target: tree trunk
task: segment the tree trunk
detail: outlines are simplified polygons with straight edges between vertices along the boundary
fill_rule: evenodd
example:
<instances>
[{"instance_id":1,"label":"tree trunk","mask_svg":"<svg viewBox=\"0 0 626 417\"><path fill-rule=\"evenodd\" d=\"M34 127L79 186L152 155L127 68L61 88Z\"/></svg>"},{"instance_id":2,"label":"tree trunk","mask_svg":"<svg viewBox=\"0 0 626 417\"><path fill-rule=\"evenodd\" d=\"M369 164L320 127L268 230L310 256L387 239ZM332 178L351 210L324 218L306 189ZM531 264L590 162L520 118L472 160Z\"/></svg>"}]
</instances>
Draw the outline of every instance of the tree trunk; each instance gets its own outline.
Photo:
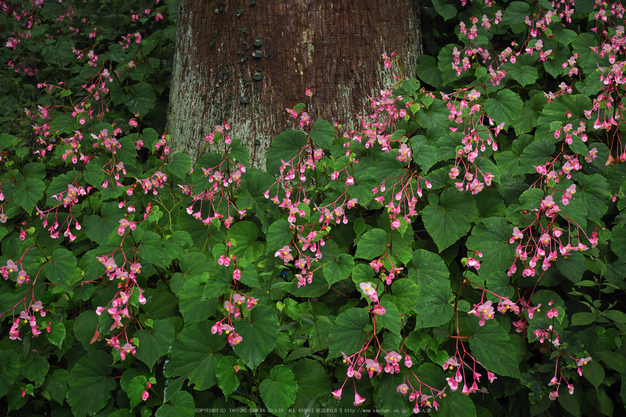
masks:
<instances>
[{"instance_id":1,"label":"tree trunk","mask_svg":"<svg viewBox=\"0 0 626 417\"><path fill-rule=\"evenodd\" d=\"M292 0L288 1L260 0L219 1L179 0L176 52L168 116L171 152L186 152L195 162L206 149L204 137L225 120L232 126L228 136L241 139L250 151L250 165L265 170L265 153L273 137L286 129L294 127L295 121L284 110L304 101L305 87L313 93L307 110L313 121L322 118L348 127L355 126L356 116L369 113L367 96L379 95L379 90L393 84L394 70L384 69L381 54L399 52L400 62L407 76L414 76L417 57L421 51L418 0Z\"/></svg>"}]
</instances>

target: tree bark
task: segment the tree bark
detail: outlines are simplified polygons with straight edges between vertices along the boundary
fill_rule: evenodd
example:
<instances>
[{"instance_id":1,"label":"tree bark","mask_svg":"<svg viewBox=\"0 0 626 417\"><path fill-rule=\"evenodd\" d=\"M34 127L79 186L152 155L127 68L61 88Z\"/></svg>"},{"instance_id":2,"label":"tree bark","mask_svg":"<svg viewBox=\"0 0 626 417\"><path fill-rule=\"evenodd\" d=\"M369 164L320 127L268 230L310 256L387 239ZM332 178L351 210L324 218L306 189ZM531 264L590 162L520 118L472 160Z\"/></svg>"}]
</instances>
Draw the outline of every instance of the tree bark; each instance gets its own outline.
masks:
<instances>
[{"instance_id":1,"label":"tree bark","mask_svg":"<svg viewBox=\"0 0 626 417\"><path fill-rule=\"evenodd\" d=\"M241 139L250 151L250 165L265 170L265 152L274 137L284 130L298 125L284 110L304 101L305 88L311 89L312 95L307 110L313 121L323 118L331 122L338 122L349 128L356 125L356 116L369 113L367 96L374 96L394 82L394 71L383 68L382 53L399 52L401 66L408 76L414 76L417 57L421 52L418 0L238 0L222 1L180 0L179 5L176 51L168 115L168 128L172 153L185 152L195 161L207 150L204 137L225 120L232 127L228 136Z\"/></svg>"}]
</instances>

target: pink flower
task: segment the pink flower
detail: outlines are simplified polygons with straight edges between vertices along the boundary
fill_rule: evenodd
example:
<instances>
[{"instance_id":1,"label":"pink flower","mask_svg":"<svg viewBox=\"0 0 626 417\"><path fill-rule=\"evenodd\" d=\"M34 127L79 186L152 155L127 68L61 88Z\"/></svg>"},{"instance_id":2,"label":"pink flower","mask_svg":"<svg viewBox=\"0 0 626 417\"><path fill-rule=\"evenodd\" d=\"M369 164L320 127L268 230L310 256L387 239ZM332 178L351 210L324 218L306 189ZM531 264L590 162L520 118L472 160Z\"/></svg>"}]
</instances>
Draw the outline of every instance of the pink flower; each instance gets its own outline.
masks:
<instances>
[{"instance_id":1,"label":"pink flower","mask_svg":"<svg viewBox=\"0 0 626 417\"><path fill-rule=\"evenodd\" d=\"M355 399L353 403L356 406L358 406L362 404L365 400L365 398L361 397L355 390Z\"/></svg>"},{"instance_id":2,"label":"pink flower","mask_svg":"<svg viewBox=\"0 0 626 417\"><path fill-rule=\"evenodd\" d=\"M126 357L128 353L130 353L134 356L136 352L136 348L131 344L127 342L122 348L120 351L120 354L121 360L125 360Z\"/></svg>"},{"instance_id":3,"label":"pink flower","mask_svg":"<svg viewBox=\"0 0 626 417\"><path fill-rule=\"evenodd\" d=\"M142 401L145 401L149 398L149 394L147 390L144 390L142 394Z\"/></svg>"},{"instance_id":4,"label":"pink flower","mask_svg":"<svg viewBox=\"0 0 626 417\"><path fill-rule=\"evenodd\" d=\"M233 333L228 336L228 341L231 346L233 346L240 343L242 341L242 337L239 335L235 333Z\"/></svg>"},{"instance_id":5,"label":"pink flower","mask_svg":"<svg viewBox=\"0 0 626 417\"><path fill-rule=\"evenodd\" d=\"M407 384L403 383L397 387L397 392L401 393L403 395L407 395L408 391L408 387Z\"/></svg>"},{"instance_id":6,"label":"pink flower","mask_svg":"<svg viewBox=\"0 0 626 417\"><path fill-rule=\"evenodd\" d=\"M341 388L333 392L332 393L333 397L336 399L340 400L341 398L342 392L342 388Z\"/></svg>"},{"instance_id":7,"label":"pink flower","mask_svg":"<svg viewBox=\"0 0 626 417\"><path fill-rule=\"evenodd\" d=\"M487 374L489 382L492 383L493 383L494 380L498 378L491 372L489 370Z\"/></svg>"}]
</instances>

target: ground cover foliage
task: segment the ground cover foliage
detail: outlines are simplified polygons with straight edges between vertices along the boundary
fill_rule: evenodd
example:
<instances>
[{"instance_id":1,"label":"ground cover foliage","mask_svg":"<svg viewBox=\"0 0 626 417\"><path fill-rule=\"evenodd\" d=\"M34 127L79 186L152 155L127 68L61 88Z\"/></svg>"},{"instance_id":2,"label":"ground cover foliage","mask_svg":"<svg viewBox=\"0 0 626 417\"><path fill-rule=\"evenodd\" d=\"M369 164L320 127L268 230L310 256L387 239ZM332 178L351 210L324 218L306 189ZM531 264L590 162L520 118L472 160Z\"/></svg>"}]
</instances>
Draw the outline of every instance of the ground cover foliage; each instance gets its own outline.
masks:
<instances>
[{"instance_id":1,"label":"ground cover foliage","mask_svg":"<svg viewBox=\"0 0 626 417\"><path fill-rule=\"evenodd\" d=\"M383 57L386 70L398 72L397 83L371 99L373 113L360 117L360 129L350 132L306 112L315 91L303 92L304 102L286 110L294 116L294 128L273 139L266 171L246 168L249 156L241 138L230 138L228 122L211 128L206 140L223 149L193 161L184 154L169 155L164 123L176 24L175 1L0 2L2 37L0 85L0 274L0 413L13 416L186 416L209 414L341 415L360 408L388 416L424 411L443 416L552 415L611 415L625 406L624 307L626 236L623 213L626 152L619 137L624 131L624 8L618 1L425 2L427 55L420 57L416 77L390 52ZM251 0L235 12L253 12L257 2ZM215 2L216 13L227 13L226 2Z\"/></svg>"}]
</instances>

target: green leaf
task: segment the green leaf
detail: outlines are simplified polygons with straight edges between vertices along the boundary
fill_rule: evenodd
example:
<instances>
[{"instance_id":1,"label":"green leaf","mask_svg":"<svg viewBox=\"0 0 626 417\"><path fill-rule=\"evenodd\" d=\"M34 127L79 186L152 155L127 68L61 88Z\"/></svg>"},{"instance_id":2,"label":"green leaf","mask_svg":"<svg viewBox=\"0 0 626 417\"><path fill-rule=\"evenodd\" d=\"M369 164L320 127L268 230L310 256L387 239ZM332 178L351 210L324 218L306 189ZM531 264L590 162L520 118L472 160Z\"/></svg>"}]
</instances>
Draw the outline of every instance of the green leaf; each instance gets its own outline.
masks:
<instances>
[{"instance_id":1,"label":"green leaf","mask_svg":"<svg viewBox=\"0 0 626 417\"><path fill-rule=\"evenodd\" d=\"M190 173L191 164L191 160L189 156L184 153L180 152L173 155L170 161L167 165L169 172L180 179L184 179L186 175Z\"/></svg>"},{"instance_id":2,"label":"green leaf","mask_svg":"<svg viewBox=\"0 0 626 417\"><path fill-rule=\"evenodd\" d=\"M515 256L515 246L508 243L512 235L512 228L505 218L497 217L493 217L482 220L484 221L474 227L471 235L468 239L466 245L469 250L481 251L483 258L475 257L481 264L479 272L481 276L488 277L492 272L504 271L508 270Z\"/></svg>"},{"instance_id":3,"label":"green leaf","mask_svg":"<svg viewBox=\"0 0 626 417\"><path fill-rule=\"evenodd\" d=\"M213 314L218 304L217 299L221 294L216 294L214 298L205 296L206 283L206 277L197 276L193 276L184 283L182 290L175 292L180 300L180 312L184 319L185 324L188 325L206 320L209 316Z\"/></svg>"},{"instance_id":4,"label":"green leaf","mask_svg":"<svg viewBox=\"0 0 626 417\"><path fill-rule=\"evenodd\" d=\"M39 200L43 198L45 187L46 189L44 182L36 178L26 178L19 176L17 178L17 188L13 194L13 200L29 214L30 214Z\"/></svg>"},{"instance_id":5,"label":"green leaf","mask_svg":"<svg viewBox=\"0 0 626 417\"><path fill-rule=\"evenodd\" d=\"M380 303L386 310L385 314L377 317L377 323L384 328L388 330L392 333L399 335L402 329L402 319L399 311L397 306L392 302L388 299L383 299Z\"/></svg>"},{"instance_id":6,"label":"green leaf","mask_svg":"<svg viewBox=\"0 0 626 417\"><path fill-rule=\"evenodd\" d=\"M363 309L352 308L339 314L331 330L331 341L328 356L331 358L340 356L342 352L347 355L351 355L359 350L366 341L368 336L367 329L370 325L369 314Z\"/></svg>"},{"instance_id":7,"label":"green leaf","mask_svg":"<svg viewBox=\"0 0 626 417\"><path fill-rule=\"evenodd\" d=\"M566 257L558 257L556 263L557 269L567 278L574 283L578 282L582 279L583 275L587 268L586 263L585 257L582 253L578 252L573 252Z\"/></svg>"},{"instance_id":8,"label":"green leaf","mask_svg":"<svg viewBox=\"0 0 626 417\"><path fill-rule=\"evenodd\" d=\"M92 338L93 338L98 327L98 316L95 311L91 310L84 311L75 319L73 327L75 337L82 345L85 350L89 350L90 348Z\"/></svg>"},{"instance_id":9,"label":"green leaf","mask_svg":"<svg viewBox=\"0 0 626 417\"><path fill-rule=\"evenodd\" d=\"M53 283L68 291L75 275L77 261L74 255L68 250L64 248L57 248L54 252L51 258L44 266L44 272L49 280Z\"/></svg>"},{"instance_id":10,"label":"green leaf","mask_svg":"<svg viewBox=\"0 0 626 417\"><path fill-rule=\"evenodd\" d=\"M582 197L583 203L587 210L587 216L592 222L600 223L602 216L607 213L609 200L611 199L611 194L609 184L606 178L600 174L586 175L577 173L574 178L578 183L577 191Z\"/></svg>"},{"instance_id":11,"label":"green leaf","mask_svg":"<svg viewBox=\"0 0 626 417\"><path fill-rule=\"evenodd\" d=\"M132 409L143 401L142 397L143 391L147 389L147 385L148 379L143 375L138 375L133 378L130 382L126 391L130 400L130 408Z\"/></svg>"},{"instance_id":12,"label":"green leaf","mask_svg":"<svg viewBox=\"0 0 626 417\"><path fill-rule=\"evenodd\" d=\"M535 83L538 77L538 73L535 67L530 66L526 65L516 66L507 71L507 75L509 75L521 85L524 86Z\"/></svg>"},{"instance_id":13,"label":"green leaf","mask_svg":"<svg viewBox=\"0 0 626 417\"><path fill-rule=\"evenodd\" d=\"M433 0L432 2L434 7L438 14L442 16L446 21L451 19L457 16L457 8L450 4L447 4L447 0Z\"/></svg>"},{"instance_id":14,"label":"green leaf","mask_svg":"<svg viewBox=\"0 0 626 417\"><path fill-rule=\"evenodd\" d=\"M51 330L46 335L49 341L53 344L60 348L61 348L64 341L66 337L66 330L65 325L61 322L55 321L51 321L50 324Z\"/></svg>"},{"instance_id":15,"label":"green leaf","mask_svg":"<svg viewBox=\"0 0 626 417\"><path fill-rule=\"evenodd\" d=\"M594 361L589 361L587 364L582 366L583 376L597 389L605 380L605 373L604 369L598 362Z\"/></svg>"},{"instance_id":16,"label":"green leaf","mask_svg":"<svg viewBox=\"0 0 626 417\"><path fill-rule=\"evenodd\" d=\"M496 98L492 98L485 100L483 106L488 116L494 120L496 124L500 124L501 122L505 122L507 127L519 119L523 105L523 101L518 94L508 89L503 89L498 92Z\"/></svg>"},{"instance_id":17,"label":"green leaf","mask_svg":"<svg viewBox=\"0 0 626 417\"><path fill-rule=\"evenodd\" d=\"M347 254L341 254L334 259L330 259L323 267L324 276L331 287L335 283L348 278L354 267L354 259L351 255Z\"/></svg>"},{"instance_id":18,"label":"green leaf","mask_svg":"<svg viewBox=\"0 0 626 417\"><path fill-rule=\"evenodd\" d=\"M148 83L142 82L133 85L131 89L131 94L125 97L125 103L131 112L138 115L141 120L154 106L156 102L156 96L153 87Z\"/></svg>"},{"instance_id":19,"label":"green leaf","mask_svg":"<svg viewBox=\"0 0 626 417\"><path fill-rule=\"evenodd\" d=\"M438 202L429 197L429 205L424 208L423 213L423 219L426 229L435 242L440 251L446 249L469 231L471 224L477 217L477 209L473 198L469 192L461 192L455 189L449 188L442 193Z\"/></svg>"},{"instance_id":20,"label":"green leaf","mask_svg":"<svg viewBox=\"0 0 626 417\"><path fill-rule=\"evenodd\" d=\"M27 360L22 367L21 372L26 378L33 382L37 385L41 385L43 382L45 377L49 371L50 365L47 359L41 356L31 354Z\"/></svg>"},{"instance_id":21,"label":"green leaf","mask_svg":"<svg viewBox=\"0 0 626 417\"><path fill-rule=\"evenodd\" d=\"M531 173L535 172L535 166L545 165L548 162L552 160L552 155L556 148L554 143L552 141L544 139L537 139L525 148L520 158L520 169L523 169L523 173Z\"/></svg>"},{"instance_id":22,"label":"green leaf","mask_svg":"<svg viewBox=\"0 0 626 417\"><path fill-rule=\"evenodd\" d=\"M448 280L436 280L420 289L420 296L415 300L416 322L415 328L418 329L438 326L447 323L452 317L454 313L454 307L451 302L453 294L450 288Z\"/></svg>"},{"instance_id":23,"label":"green leaf","mask_svg":"<svg viewBox=\"0 0 626 417\"><path fill-rule=\"evenodd\" d=\"M162 356L166 355L174 339L174 327L168 322L161 320L155 320L151 329L144 329L135 333L134 337L138 338L140 342L140 347L135 356L149 366L151 371L155 364Z\"/></svg>"},{"instance_id":24,"label":"green leaf","mask_svg":"<svg viewBox=\"0 0 626 417\"><path fill-rule=\"evenodd\" d=\"M386 243L387 235L385 231L381 229L372 229L364 234L357 242L357 250L354 258L362 258L370 260L383 255L386 251Z\"/></svg>"},{"instance_id":25,"label":"green leaf","mask_svg":"<svg viewBox=\"0 0 626 417\"><path fill-rule=\"evenodd\" d=\"M220 361L217 366L216 370L217 384L224 394L227 399L231 394L237 390L241 381L242 377L241 369L236 370L236 367L239 366L236 358L232 356L225 356Z\"/></svg>"},{"instance_id":26,"label":"green leaf","mask_svg":"<svg viewBox=\"0 0 626 417\"><path fill-rule=\"evenodd\" d=\"M4 396L8 392L10 387L12 386L20 372L19 361L18 355L12 351L6 351L2 350L0 353L0 397Z\"/></svg>"},{"instance_id":27,"label":"green leaf","mask_svg":"<svg viewBox=\"0 0 626 417\"><path fill-rule=\"evenodd\" d=\"M179 376L189 379L189 384L194 384L196 390L203 391L215 385L216 381L215 373L217 365L223 356L219 351L226 345L226 335L212 334L211 330L212 324L206 320L192 325L184 329L173 342L169 354L169 359L165 363L163 373L169 378Z\"/></svg>"},{"instance_id":28,"label":"green leaf","mask_svg":"<svg viewBox=\"0 0 626 417\"><path fill-rule=\"evenodd\" d=\"M283 162L288 163L300 153L307 141L307 134L301 131L291 130L287 130L274 138L266 154L266 167L267 173L274 176L279 174Z\"/></svg>"},{"instance_id":29,"label":"green leaf","mask_svg":"<svg viewBox=\"0 0 626 417\"><path fill-rule=\"evenodd\" d=\"M427 144L427 138L423 136L418 136L410 139L410 141L413 152L413 158L423 172L427 172L437 161L437 152L435 148Z\"/></svg>"},{"instance_id":30,"label":"green leaf","mask_svg":"<svg viewBox=\"0 0 626 417\"><path fill-rule=\"evenodd\" d=\"M409 276L414 283L424 286L434 281L447 281L449 276L448 268L440 255L423 249L419 249L412 253L413 268L409 269Z\"/></svg>"},{"instance_id":31,"label":"green leaf","mask_svg":"<svg viewBox=\"0 0 626 417\"><path fill-rule=\"evenodd\" d=\"M446 397L441 399L436 398L440 404L438 408L440 409L430 414L437 417L477 417L476 408L472 400L469 396L463 395L458 389L457 391L448 393Z\"/></svg>"},{"instance_id":32,"label":"green leaf","mask_svg":"<svg viewBox=\"0 0 626 417\"><path fill-rule=\"evenodd\" d=\"M470 316L467 321L468 327L474 333L469 339L470 347L475 358L488 369L497 375L510 376L516 378L520 378L519 365L520 358L518 358L514 349L512 349L512 344L508 334L496 320L486 320L484 326L480 326L478 318L474 316Z\"/></svg>"},{"instance_id":33,"label":"green leaf","mask_svg":"<svg viewBox=\"0 0 626 417\"><path fill-rule=\"evenodd\" d=\"M164 252L163 239L157 234L151 231L146 231L141 238L141 242L138 247L137 250L143 261L149 263L162 267L166 266L164 263L165 259Z\"/></svg>"},{"instance_id":34,"label":"green leaf","mask_svg":"<svg viewBox=\"0 0 626 417\"><path fill-rule=\"evenodd\" d=\"M250 221L240 221L233 224L228 231L227 236L228 239L232 245L229 253L234 254L238 256L244 253L258 238L259 229L257 225Z\"/></svg>"},{"instance_id":35,"label":"green leaf","mask_svg":"<svg viewBox=\"0 0 626 417\"><path fill-rule=\"evenodd\" d=\"M421 126L427 128L442 127L446 127L450 124L448 118L449 112L446 103L439 99L435 99L433 103L427 108L423 108L419 111L418 111L416 116L417 120Z\"/></svg>"},{"instance_id":36,"label":"green leaf","mask_svg":"<svg viewBox=\"0 0 626 417\"><path fill-rule=\"evenodd\" d=\"M7 133L4 133L0 134L0 152L2 151L12 144L16 141L16 137Z\"/></svg>"},{"instance_id":37,"label":"green leaf","mask_svg":"<svg viewBox=\"0 0 626 417\"><path fill-rule=\"evenodd\" d=\"M64 369L58 369L46 377L42 390L42 395L49 400L53 400L62 405L65 401L70 373Z\"/></svg>"},{"instance_id":38,"label":"green leaf","mask_svg":"<svg viewBox=\"0 0 626 417\"><path fill-rule=\"evenodd\" d=\"M434 87L439 87L443 86L443 79L437 67L437 62L435 57L424 54L417 57L417 74L420 79L430 85Z\"/></svg>"},{"instance_id":39,"label":"green leaf","mask_svg":"<svg viewBox=\"0 0 626 417\"><path fill-rule=\"evenodd\" d=\"M270 225L267 234L267 252L271 253L288 245L291 243L294 237L294 230L291 229L290 224L287 220L278 220Z\"/></svg>"},{"instance_id":40,"label":"green leaf","mask_svg":"<svg viewBox=\"0 0 626 417\"><path fill-rule=\"evenodd\" d=\"M196 407L192 395L185 391L178 391L173 394L168 404L160 406L156 412L155 417L193 417L196 411Z\"/></svg>"},{"instance_id":41,"label":"green leaf","mask_svg":"<svg viewBox=\"0 0 626 417\"><path fill-rule=\"evenodd\" d=\"M330 391L331 387L326 373L323 367L318 361L310 359L301 359L292 365L292 370L295 376L298 388L296 395L296 401L291 409L306 408L311 408L311 404L314 404L317 398L322 397Z\"/></svg>"},{"instance_id":42,"label":"green leaf","mask_svg":"<svg viewBox=\"0 0 626 417\"><path fill-rule=\"evenodd\" d=\"M80 359L72 369L70 375L68 382L68 387L67 402L72 408L73 415L77 417L82 417L88 415L93 415L105 407L109 400L111 391L117 387L117 383L115 379L109 376L112 370L112 356L108 353L100 350L89 353Z\"/></svg>"},{"instance_id":43,"label":"green leaf","mask_svg":"<svg viewBox=\"0 0 626 417\"><path fill-rule=\"evenodd\" d=\"M530 6L528 3L517 1L509 4L509 5L506 9L505 15L506 19L505 18L506 23L511 25L516 24L520 24L525 22L526 17L530 15Z\"/></svg>"},{"instance_id":44,"label":"green leaf","mask_svg":"<svg viewBox=\"0 0 626 417\"><path fill-rule=\"evenodd\" d=\"M574 391L574 395L570 395L564 386L559 395L558 400L559 404L568 412L572 415L576 417L581 417L581 410L578 398L578 394L576 390Z\"/></svg>"},{"instance_id":45,"label":"green leaf","mask_svg":"<svg viewBox=\"0 0 626 417\"><path fill-rule=\"evenodd\" d=\"M247 366L253 370L259 365L272 350L275 346L279 328L279 324L275 311L268 307L264 306L257 306L252 309L249 320L241 320L235 323L235 330L242 338L241 342L233 347L236 354L243 359Z\"/></svg>"},{"instance_id":46,"label":"green leaf","mask_svg":"<svg viewBox=\"0 0 626 417\"><path fill-rule=\"evenodd\" d=\"M402 279L400 280L395 280L392 284L392 292L395 297L397 307L400 313L405 314L405 315L412 311L416 300L419 295L419 287L410 279Z\"/></svg>"},{"instance_id":47,"label":"green leaf","mask_svg":"<svg viewBox=\"0 0 626 417\"><path fill-rule=\"evenodd\" d=\"M330 148L335 137L335 132L332 124L325 120L319 120L314 123L313 127L310 132L311 138L318 146L324 149L330 149Z\"/></svg>"},{"instance_id":48,"label":"green leaf","mask_svg":"<svg viewBox=\"0 0 626 417\"><path fill-rule=\"evenodd\" d=\"M271 369L269 378L262 381L259 388L260 395L268 409L275 415L284 417L287 413L288 407L295 402L298 385L295 377L292 371L284 365L278 365Z\"/></svg>"}]
</instances>

